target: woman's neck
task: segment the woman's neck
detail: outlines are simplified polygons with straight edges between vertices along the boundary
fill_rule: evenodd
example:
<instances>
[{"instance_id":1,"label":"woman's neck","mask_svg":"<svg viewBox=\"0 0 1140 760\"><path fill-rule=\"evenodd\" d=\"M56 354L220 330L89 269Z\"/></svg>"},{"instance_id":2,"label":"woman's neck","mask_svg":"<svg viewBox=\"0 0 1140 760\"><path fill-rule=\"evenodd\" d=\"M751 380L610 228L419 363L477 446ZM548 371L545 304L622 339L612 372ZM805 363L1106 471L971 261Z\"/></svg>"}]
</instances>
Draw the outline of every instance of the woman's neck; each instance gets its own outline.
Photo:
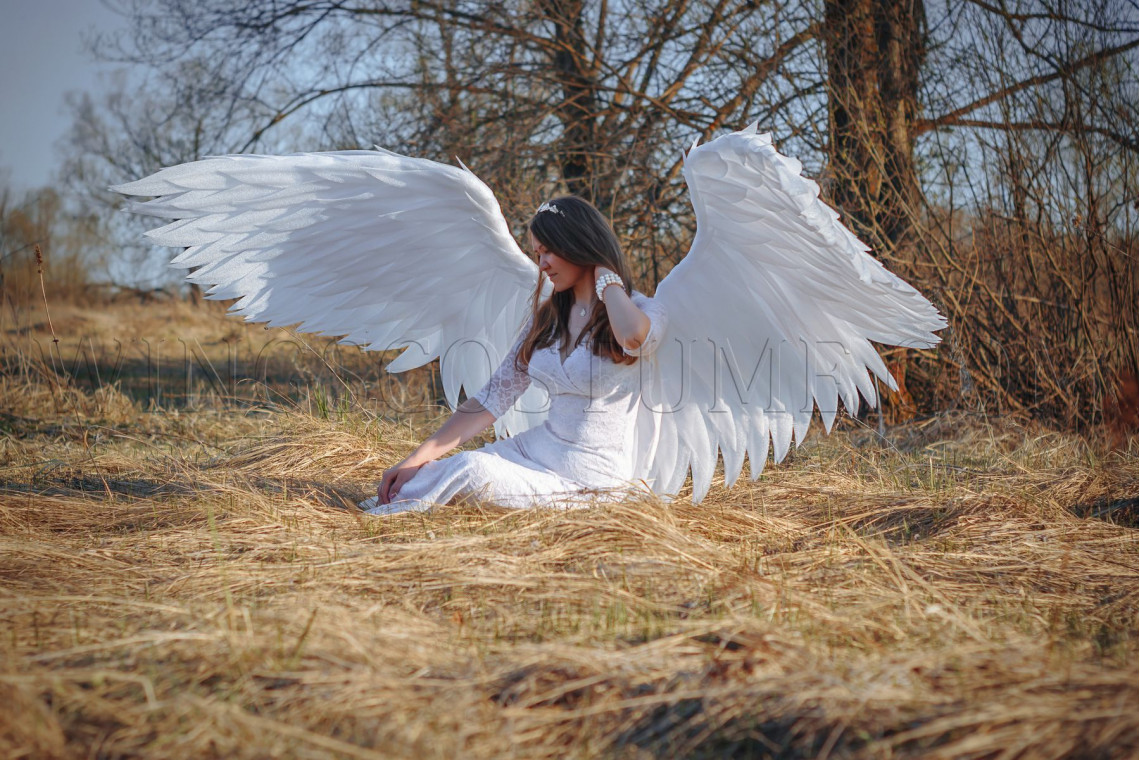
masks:
<instances>
[{"instance_id":1,"label":"woman's neck","mask_svg":"<svg viewBox=\"0 0 1140 760\"><path fill-rule=\"evenodd\" d=\"M574 302L588 307L594 298L595 283L591 277L583 276L575 283L573 288Z\"/></svg>"}]
</instances>

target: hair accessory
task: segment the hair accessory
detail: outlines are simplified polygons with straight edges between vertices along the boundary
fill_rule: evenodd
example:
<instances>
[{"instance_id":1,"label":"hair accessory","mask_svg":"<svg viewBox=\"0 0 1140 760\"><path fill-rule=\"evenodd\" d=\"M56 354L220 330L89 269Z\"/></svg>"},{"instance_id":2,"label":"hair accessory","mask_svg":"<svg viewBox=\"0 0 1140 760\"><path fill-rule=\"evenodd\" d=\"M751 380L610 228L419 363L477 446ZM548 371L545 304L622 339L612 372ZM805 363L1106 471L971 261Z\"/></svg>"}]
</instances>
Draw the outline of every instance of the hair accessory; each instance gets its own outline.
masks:
<instances>
[{"instance_id":1,"label":"hair accessory","mask_svg":"<svg viewBox=\"0 0 1140 760\"><path fill-rule=\"evenodd\" d=\"M618 285L624 288L624 284L619 275L610 272L606 272L598 277L595 284L597 298L604 303L603 292L610 285Z\"/></svg>"},{"instance_id":2,"label":"hair accessory","mask_svg":"<svg viewBox=\"0 0 1140 760\"><path fill-rule=\"evenodd\" d=\"M555 205L549 202L544 202L537 208L536 215L546 211L556 213L565 217L565 212Z\"/></svg>"}]
</instances>

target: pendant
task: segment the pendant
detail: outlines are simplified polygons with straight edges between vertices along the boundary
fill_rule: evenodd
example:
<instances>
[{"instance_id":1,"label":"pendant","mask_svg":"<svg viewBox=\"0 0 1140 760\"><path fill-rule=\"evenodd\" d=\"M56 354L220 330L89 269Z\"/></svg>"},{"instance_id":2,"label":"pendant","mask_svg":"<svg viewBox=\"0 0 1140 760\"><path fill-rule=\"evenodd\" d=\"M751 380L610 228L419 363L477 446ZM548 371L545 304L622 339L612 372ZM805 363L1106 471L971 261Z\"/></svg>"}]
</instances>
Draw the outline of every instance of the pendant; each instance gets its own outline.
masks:
<instances>
[{"instance_id":1,"label":"pendant","mask_svg":"<svg viewBox=\"0 0 1140 760\"><path fill-rule=\"evenodd\" d=\"M585 307L580 307L579 314L579 316L584 317L587 315L587 311Z\"/></svg>"}]
</instances>

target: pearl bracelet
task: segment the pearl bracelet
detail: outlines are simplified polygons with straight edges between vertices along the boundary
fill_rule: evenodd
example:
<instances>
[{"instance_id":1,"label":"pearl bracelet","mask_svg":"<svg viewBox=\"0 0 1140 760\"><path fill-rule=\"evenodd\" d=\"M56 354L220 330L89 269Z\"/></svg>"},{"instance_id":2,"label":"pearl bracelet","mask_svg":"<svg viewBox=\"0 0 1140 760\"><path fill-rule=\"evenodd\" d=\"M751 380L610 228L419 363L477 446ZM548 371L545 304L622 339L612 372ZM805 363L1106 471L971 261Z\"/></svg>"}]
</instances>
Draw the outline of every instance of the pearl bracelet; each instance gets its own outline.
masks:
<instances>
[{"instance_id":1,"label":"pearl bracelet","mask_svg":"<svg viewBox=\"0 0 1140 760\"><path fill-rule=\"evenodd\" d=\"M618 285L624 288L624 284L621 278L617 275L613 273L608 272L599 276L596 281L595 287L598 300L604 303L603 293L606 287L610 285Z\"/></svg>"}]
</instances>

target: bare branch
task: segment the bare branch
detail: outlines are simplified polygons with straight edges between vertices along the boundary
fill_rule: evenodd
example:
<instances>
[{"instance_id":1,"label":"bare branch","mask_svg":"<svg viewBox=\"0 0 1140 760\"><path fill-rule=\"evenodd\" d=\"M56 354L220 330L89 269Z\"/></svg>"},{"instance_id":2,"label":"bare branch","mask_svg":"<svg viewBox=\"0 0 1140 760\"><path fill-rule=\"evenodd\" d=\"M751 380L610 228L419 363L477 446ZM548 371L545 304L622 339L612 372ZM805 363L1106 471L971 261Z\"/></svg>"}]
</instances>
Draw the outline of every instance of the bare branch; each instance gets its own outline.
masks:
<instances>
[{"instance_id":1,"label":"bare branch","mask_svg":"<svg viewBox=\"0 0 1140 760\"><path fill-rule=\"evenodd\" d=\"M1094 23L1082 18L1053 11L1042 13L1014 13L1003 7L999 7L983 0L964 0L967 2L1003 18L1009 23L1015 22L1024 23L1032 21L1054 21L1069 24L1074 24L1095 31L1104 33L1117 34L1132 32L1136 29L1135 25L1129 26L1112 27Z\"/></svg>"},{"instance_id":2,"label":"bare branch","mask_svg":"<svg viewBox=\"0 0 1140 760\"><path fill-rule=\"evenodd\" d=\"M1074 125L1061 122L1049 122L1042 120L1014 121L994 121L967 119L956 119L941 126L948 126L987 129L1006 131L1046 131L1068 133L1098 134L1111 140L1126 149L1136 150L1138 146L1136 135L1128 136L1119 134L1103 128L1089 125Z\"/></svg>"},{"instance_id":3,"label":"bare branch","mask_svg":"<svg viewBox=\"0 0 1140 760\"><path fill-rule=\"evenodd\" d=\"M915 122L915 132L920 134L942 126L952 125L963 116L977 109L1004 99L1015 93L1069 76L1081 69L1094 65L1114 56L1135 49L1140 43L1140 39L1135 39L1127 43L1099 51L1076 61L1066 64L1054 72L1029 78L1008 86L943 115L932 119L920 119Z\"/></svg>"}]
</instances>

